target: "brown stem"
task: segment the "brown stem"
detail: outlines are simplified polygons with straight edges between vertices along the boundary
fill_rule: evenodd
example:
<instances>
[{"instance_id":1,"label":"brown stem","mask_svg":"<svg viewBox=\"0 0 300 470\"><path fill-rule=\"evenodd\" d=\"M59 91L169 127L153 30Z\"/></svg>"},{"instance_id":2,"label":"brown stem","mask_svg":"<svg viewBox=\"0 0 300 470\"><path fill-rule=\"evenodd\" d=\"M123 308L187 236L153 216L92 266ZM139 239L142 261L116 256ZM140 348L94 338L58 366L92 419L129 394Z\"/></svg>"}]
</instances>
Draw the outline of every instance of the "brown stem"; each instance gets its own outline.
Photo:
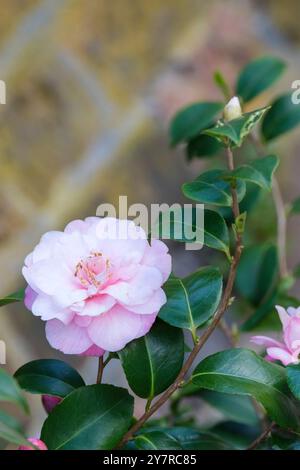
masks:
<instances>
[{"instance_id":1,"label":"brown stem","mask_svg":"<svg viewBox=\"0 0 300 470\"><path fill-rule=\"evenodd\" d=\"M103 357L104 356L99 357L98 366L97 378L96 382L97 384L101 383L102 379L103 372L104 368L104 364Z\"/></svg>"},{"instance_id":2,"label":"brown stem","mask_svg":"<svg viewBox=\"0 0 300 470\"><path fill-rule=\"evenodd\" d=\"M219 307L213 318L211 323L198 340L183 366L175 381L160 397L138 420L123 437L117 448L122 447L125 443L129 441L133 436L143 425L171 396L182 384L188 372L201 349L218 325L230 302L232 292L236 275L237 268L243 247L241 234L237 233L236 246L235 251L230 268L226 285ZM232 196L233 202L232 209L236 219L239 215L239 209L236 189L232 188ZM231 149L228 149L227 155L228 157L228 165L230 169L234 169L233 157Z\"/></svg>"},{"instance_id":3,"label":"brown stem","mask_svg":"<svg viewBox=\"0 0 300 470\"><path fill-rule=\"evenodd\" d=\"M261 434L261 435L256 438L248 447L246 450L253 450L261 444L268 436L272 431L275 426L275 424L273 421Z\"/></svg>"}]
</instances>

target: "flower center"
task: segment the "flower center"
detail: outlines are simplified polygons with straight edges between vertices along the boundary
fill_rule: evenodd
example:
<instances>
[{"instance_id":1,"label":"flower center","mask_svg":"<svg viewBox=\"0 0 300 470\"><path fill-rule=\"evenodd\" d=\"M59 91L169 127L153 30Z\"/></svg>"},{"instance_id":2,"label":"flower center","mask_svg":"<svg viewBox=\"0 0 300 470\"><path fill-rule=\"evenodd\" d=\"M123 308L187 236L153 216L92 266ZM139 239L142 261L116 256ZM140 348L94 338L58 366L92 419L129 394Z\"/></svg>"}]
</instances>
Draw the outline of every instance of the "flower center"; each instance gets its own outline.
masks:
<instances>
[{"instance_id":1,"label":"flower center","mask_svg":"<svg viewBox=\"0 0 300 470\"><path fill-rule=\"evenodd\" d=\"M109 260L103 257L102 253L96 252L92 252L88 257L80 261L76 266L75 273L75 277L79 279L80 283L85 287L89 289L93 294L97 292L102 285L106 282L110 275L110 264Z\"/></svg>"}]
</instances>

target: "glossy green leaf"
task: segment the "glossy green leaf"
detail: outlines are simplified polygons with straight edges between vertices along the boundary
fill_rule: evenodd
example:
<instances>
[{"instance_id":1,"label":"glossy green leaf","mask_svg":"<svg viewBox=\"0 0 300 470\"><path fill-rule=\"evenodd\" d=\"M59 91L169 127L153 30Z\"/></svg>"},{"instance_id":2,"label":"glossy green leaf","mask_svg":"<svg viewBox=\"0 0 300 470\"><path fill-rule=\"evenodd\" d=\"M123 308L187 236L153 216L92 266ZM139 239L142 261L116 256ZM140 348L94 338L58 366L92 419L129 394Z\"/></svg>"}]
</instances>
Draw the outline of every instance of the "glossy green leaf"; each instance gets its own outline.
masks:
<instances>
[{"instance_id":1,"label":"glossy green leaf","mask_svg":"<svg viewBox=\"0 0 300 470\"><path fill-rule=\"evenodd\" d=\"M240 204L240 213L247 212L248 215L255 207L256 209L256 205L259 201L263 192L261 188L255 184L247 182L246 185L246 194Z\"/></svg>"},{"instance_id":2,"label":"glossy green leaf","mask_svg":"<svg viewBox=\"0 0 300 470\"><path fill-rule=\"evenodd\" d=\"M300 400L300 364L295 364L297 365L290 365L286 367L287 379L288 385L294 396L299 400Z\"/></svg>"},{"instance_id":3,"label":"glossy green leaf","mask_svg":"<svg viewBox=\"0 0 300 470\"><path fill-rule=\"evenodd\" d=\"M208 247L224 252L228 258L230 258L229 243L229 234L227 226L225 221L221 215L218 212L206 209L204 213L204 244Z\"/></svg>"},{"instance_id":4,"label":"glossy green leaf","mask_svg":"<svg viewBox=\"0 0 300 470\"><path fill-rule=\"evenodd\" d=\"M182 279L175 277L170 277L166 284L164 285L164 289L167 295L167 302L160 311L159 316L168 323L176 327L190 329L194 335L197 328L205 323L216 311L220 301L222 292L222 276L218 269L213 267L205 267L196 271L190 275Z\"/></svg>"},{"instance_id":5,"label":"glossy green leaf","mask_svg":"<svg viewBox=\"0 0 300 470\"><path fill-rule=\"evenodd\" d=\"M0 411L0 439L2 439L9 443L19 445L23 445L30 446L30 443L26 439L22 432L22 428L18 421L14 418L1 410Z\"/></svg>"},{"instance_id":6,"label":"glossy green leaf","mask_svg":"<svg viewBox=\"0 0 300 470\"><path fill-rule=\"evenodd\" d=\"M181 369L184 357L184 340L182 331L169 325L159 319L151 329L149 333L143 337L135 340L128 344L123 350L118 353L130 387L138 396L152 400L153 397L161 393L173 383Z\"/></svg>"},{"instance_id":7,"label":"glossy green leaf","mask_svg":"<svg viewBox=\"0 0 300 470\"><path fill-rule=\"evenodd\" d=\"M291 98L291 94L287 94L279 97L273 102L271 107L265 115L262 124L262 134L265 140L269 141L291 130L300 124L300 106L293 103Z\"/></svg>"},{"instance_id":8,"label":"glossy green leaf","mask_svg":"<svg viewBox=\"0 0 300 470\"><path fill-rule=\"evenodd\" d=\"M175 145L182 141L186 141L196 136L201 131L211 125L215 117L223 109L223 104L218 102L201 102L197 103L194 103L180 110L175 116L171 122L170 129L170 136L171 144Z\"/></svg>"},{"instance_id":9,"label":"glossy green leaf","mask_svg":"<svg viewBox=\"0 0 300 470\"><path fill-rule=\"evenodd\" d=\"M263 189L267 190L271 190L272 185L272 181L273 175L275 171L279 164L279 160L277 156L274 155L270 155L263 158L257 159L253 161L243 165L237 168L233 171L228 174L228 178L232 179L240 179L246 182L249 182L257 185Z\"/></svg>"},{"instance_id":10,"label":"glossy green leaf","mask_svg":"<svg viewBox=\"0 0 300 470\"><path fill-rule=\"evenodd\" d=\"M231 146L235 146L240 147L245 139L262 118L267 111L268 107L263 108L259 109L244 114L240 117L227 122L223 120L219 120L216 125L210 128L201 132L205 135L208 135L215 138L219 141L226 145L228 141Z\"/></svg>"},{"instance_id":11,"label":"glossy green leaf","mask_svg":"<svg viewBox=\"0 0 300 470\"><path fill-rule=\"evenodd\" d=\"M199 397L203 399L212 406L220 411L226 418L235 422L250 425L256 425L260 422L256 411L253 405L251 398L247 396L231 395L226 393L222 393L210 390L203 390L199 392Z\"/></svg>"},{"instance_id":12,"label":"glossy green leaf","mask_svg":"<svg viewBox=\"0 0 300 470\"><path fill-rule=\"evenodd\" d=\"M249 101L271 86L281 75L285 69L286 65L285 62L280 59L269 56L261 57L254 60L247 64L241 72L238 78L236 88L236 94L242 98L244 102Z\"/></svg>"},{"instance_id":13,"label":"glossy green leaf","mask_svg":"<svg viewBox=\"0 0 300 470\"><path fill-rule=\"evenodd\" d=\"M50 359L43 359L41 360L35 360L24 365L15 372L15 377L21 388L22 388L29 392L37 394L44 394L62 397L64 397L70 393L75 389L84 386L85 384L82 378L76 370L66 363L60 360Z\"/></svg>"},{"instance_id":14,"label":"glossy green leaf","mask_svg":"<svg viewBox=\"0 0 300 470\"><path fill-rule=\"evenodd\" d=\"M134 442L134 448L138 450L182 450L182 448L179 441L173 437L173 436L163 429L159 430L147 431L142 433L135 437Z\"/></svg>"},{"instance_id":15,"label":"glossy green leaf","mask_svg":"<svg viewBox=\"0 0 300 470\"><path fill-rule=\"evenodd\" d=\"M15 379L8 374L3 368L0 368L0 401L13 403L17 405L23 409L27 414L28 410L28 405Z\"/></svg>"},{"instance_id":16,"label":"glossy green leaf","mask_svg":"<svg viewBox=\"0 0 300 470\"><path fill-rule=\"evenodd\" d=\"M214 138L207 135L200 135L190 140L189 141L187 147L187 157L189 161L195 157L199 158L203 158L215 155L222 149L222 145Z\"/></svg>"},{"instance_id":17,"label":"glossy green leaf","mask_svg":"<svg viewBox=\"0 0 300 470\"><path fill-rule=\"evenodd\" d=\"M0 307L6 305L24 300L24 297L25 293L24 289L20 289L20 290L13 293L3 298L0 298Z\"/></svg>"},{"instance_id":18,"label":"glossy green leaf","mask_svg":"<svg viewBox=\"0 0 300 470\"><path fill-rule=\"evenodd\" d=\"M44 423L41 434L41 438L50 450L90 450L111 449L116 446L130 426L133 413L133 398L128 394L127 390L110 385L104 384L98 384L80 388L74 391L70 394L58 405L53 410Z\"/></svg>"},{"instance_id":19,"label":"glossy green leaf","mask_svg":"<svg viewBox=\"0 0 300 470\"><path fill-rule=\"evenodd\" d=\"M252 426L247 425L233 421L224 421L219 423L211 428L211 432L223 441L224 441L230 450L246 450L249 445L261 434L262 430L260 425Z\"/></svg>"},{"instance_id":20,"label":"glossy green leaf","mask_svg":"<svg viewBox=\"0 0 300 470\"><path fill-rule=\"evenodd\" d=\"M247 247L244 250L238 267L236 281L236 288L241 295L255 306L258 306L261 301L268 296L268 294L272 288L277 277L278 271L278 257L276 245L266 244Z\"/></svg>"},{"instance_id":21,"label":"glossy green leaf","mask_svg":"<svg viewBox=\"0 0 300 470\"><path fill-rule=\"evenodd\" d=\"M206 358L197 366L192 375L192 380L193 384L205 389L213 390L226 393L242 395L250 395L262 404L271 419L281 426L286 428L299 429L299 424L295 407L288 395L288 389L286 381L286 376L284 368L266 361L252 351L245 349L234 349L220 352Z\"/></svg>"},{"instance_id":22,"label":"glossy green leaf","mask_svg":"<svg viewBox=\"0 0 300 470\"><path fill-rule=\"evenodd\" d=\"M232 206L232 197L230 184L224 180L224 176L226 176L227 172L220 170L210 170L200 175L197 179L190 183L183 184L182 189L185 196L193 200L206 204L210 204L218 206L225 206L227 207ZM237 185L238 197L240 202L243 198L246 191L246 187L243 181L239 180Z\"/></svg>"},{"instance_id":23,"label":"glossy green leaf","mask_svg":"<svg viewBox=\"0 0 300 470\"><path fill-rule=\"evenodd\" d=\"M213 433L201 431L192 428L184 427L173 427L171 428L149 429L149 430L142 432L134 439L134 446L130 449L149 450L223 450L228 449L228 446L220 439L213 434Z\"/></svg>"},{"instance_id":24,"label":"glossy green leaf","mask_svg":"<svg viewBox=\"0 0 300 470\"><path fill-rule=\"evenodd\" d=\"M157 237L165 239L168 238L172 240L189 243L193 242L200 238L205 246L224 252L228 258L230 258L229 245L229 234L227 226L224 219L218 212L207 209L204 210L193 207L189 213L185 211L176 212L173 217L170 217L170 221L167 226L169 232L167 236L163 236L162 225L162 221L160 217Z\"/></svg>"}]
</instances>

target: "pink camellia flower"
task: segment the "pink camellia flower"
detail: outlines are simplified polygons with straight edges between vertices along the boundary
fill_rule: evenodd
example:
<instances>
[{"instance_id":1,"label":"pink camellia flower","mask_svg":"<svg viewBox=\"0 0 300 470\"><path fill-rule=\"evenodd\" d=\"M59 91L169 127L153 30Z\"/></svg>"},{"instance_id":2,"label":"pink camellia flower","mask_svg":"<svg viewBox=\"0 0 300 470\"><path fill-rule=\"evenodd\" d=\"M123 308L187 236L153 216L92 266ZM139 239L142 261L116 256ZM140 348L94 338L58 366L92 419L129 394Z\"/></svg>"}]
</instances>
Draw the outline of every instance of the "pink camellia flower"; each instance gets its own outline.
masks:
<instances>
[{"instance_id":1,"label":"pink camellia flower","mask_svg":"<svg viewBox=\"0 0 300 470\"><path fill-rule=\"evenodd\" d=\"M60 397L48 395L42 395L42 403L45 410L49 415L53 409L62 401L62 398Z\"/></svg>"},{"instance_id":2,"label":"pink camellia flower","mask_svg":"<svg viewBox=\"0 0 300 470\"><path fill-rule=\"evenodd\" d=\"M251 341L255 343L266 347L267 354L266 359L270 361L278 360L282 362L285 366L289 364L299 364L300 344L300 307L296 308L292 307L287 308L287 310L280 306L276 306L283 328L283 343L268 337L262 336L255 336L251 338Z\"/></svg>"},{"instance_id":3,"label":"pink camellia flower","mask_svg":"<svg viewBox=\"0 0 300 470\"><path fill-rule=\"evenodd\" d=\"M63 232L55 231L46 233L32 252L26 258L22 272L28 284L25 297L25 304L32 313L46 322L46 335L51 346L67 354L102 355L105 350L113 352L122 349L129 341L147 334L166 299L162 286L171 273L171 259L166 245L159 240L152 240L151 246L142 228L137 226L131 221L112 218L89 217L83 221L76 220L68 224Z\"/></svg>"},{"instance_id":4,"label":"pink camellia flower","mask_svg":"<svg viewBox=\"0 0 300 470\"><path fill-rule=\"evenodd\" d=\"M27 440L33 444L36 448L36 449L30 446L27 446L23 445L19 446L18 450L40 450L44 451L49 449L47 447L46 445L42 440L35 438L28 438Z\"/></svg>"}]
</instances>

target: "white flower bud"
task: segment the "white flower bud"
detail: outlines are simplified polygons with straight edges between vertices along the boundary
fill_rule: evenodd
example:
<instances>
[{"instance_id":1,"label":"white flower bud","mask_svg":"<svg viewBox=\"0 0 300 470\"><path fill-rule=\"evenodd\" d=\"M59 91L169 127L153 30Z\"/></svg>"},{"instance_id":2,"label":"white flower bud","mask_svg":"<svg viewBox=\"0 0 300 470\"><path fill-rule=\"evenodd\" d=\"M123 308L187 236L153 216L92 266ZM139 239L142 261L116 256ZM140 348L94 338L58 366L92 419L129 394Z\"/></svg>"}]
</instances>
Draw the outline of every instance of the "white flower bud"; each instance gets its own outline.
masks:
<instances>
[{"instance_id":1,"label":"white flower bud","mask_svg":"<svg viewBox=\"0 0 300 470\"><path fill-rule=\"evenodd\" d=\"M230 121L234 119L238 118L242 116L242 111L239 99L238 97L234 96L235 97L231 98L224 108L224 112L223 113L225 122L226 121Z\"/></svg>"}]
</instances>

